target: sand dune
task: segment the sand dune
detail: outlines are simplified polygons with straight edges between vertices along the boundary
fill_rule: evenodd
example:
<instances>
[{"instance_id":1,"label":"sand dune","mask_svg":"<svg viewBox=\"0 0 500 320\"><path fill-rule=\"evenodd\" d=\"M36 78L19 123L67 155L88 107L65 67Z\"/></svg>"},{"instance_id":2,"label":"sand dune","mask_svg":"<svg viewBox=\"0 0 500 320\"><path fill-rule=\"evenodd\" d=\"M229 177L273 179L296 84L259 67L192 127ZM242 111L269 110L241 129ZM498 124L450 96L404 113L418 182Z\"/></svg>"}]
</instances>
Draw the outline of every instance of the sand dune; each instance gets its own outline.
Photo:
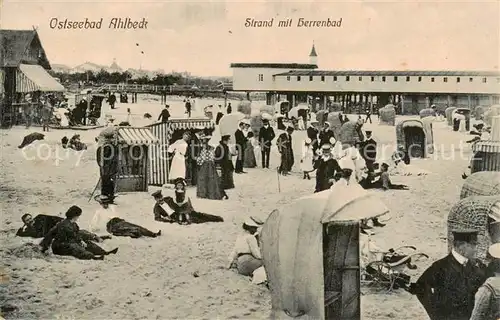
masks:
<instances>
[{"instance_id":1,"label":"sand dune","mask_svg":"<svg viewBox=\"0 0 500 320\"><path fill-rule=\"evenodd\" d=\"M25 245L34 241L14 237L15 230L20 227L20 216L25 213L58 215L74 204L81 206L84 211L79 223L82 228L86 228L97 206L94 201L88 202L88 198L98 179L98 170L95 161L95 148L82 153L70 152L57 162L55 152L63 152L59 145L61 136L73 134L64 130L54 130L47 133L45 142L37 142L24 153L33 158L29 160L17 147L23 136L38 129L15 128L0 132L1 154L1 214L0 224L1 258L3 262L0 302L5 318L12 319L228 319L248 319L267 318L270 310L270 294L266 288L250 284L250 280L224 268L228 254L246 216L250 214L265 218L275 207L313 191L315 180L302 180L302 174L298 172L299 144L305 136L304 132L295 132L296 165L292 176L280 177L280 193L275 169L248 169L247 175L235 175L236 189L228 191L229 201L214 201L195 198L195 189L188 189L197 210L219 215L226 219L224 223L184 226L154 223L152 213L153 202L150 193L158 188L151 187L148 193L122 194L117 200L119 213L126 219L143 225L154 231L162 230L162 237L155 239L133 239L115 237L103 243L106 248L120 247L118 254L106 257L105 261L83 261L33 253L32 248ZM385 228L378 229L374 239L383 249L408 244L432 256L430 260L418 264L419 268L409 273L417 276L434 260L446 254L445 231L446 214L458 198L462 183L461 172L467 165L466 159L447 160L441 159L414 160L413 165L436 174L424 176L394 177L394 182L409 184L412 192L396 191L380 192L380 196L391 210L392 219ZM403 291L388 294L382 291L364 289L362 299L363 317L367 319L428 319L416 298ZM438 123L434 131L435 142L444 145L442 154L447 157L464 136ZM373 125L372 129L379 143L395 144L395 128ZM121 105L115 112L124 112L128 106L138 115L148 111L155 117L161 108L160 104L139 104ZM43 143L53 153L43 161L36 152ZM80 132L83 142L92 143L98 131ZM273 151L271 167L278 166L278 155ZM183 113L182 107L175 107L176 112Z\"/></svg>"}]
</instances>

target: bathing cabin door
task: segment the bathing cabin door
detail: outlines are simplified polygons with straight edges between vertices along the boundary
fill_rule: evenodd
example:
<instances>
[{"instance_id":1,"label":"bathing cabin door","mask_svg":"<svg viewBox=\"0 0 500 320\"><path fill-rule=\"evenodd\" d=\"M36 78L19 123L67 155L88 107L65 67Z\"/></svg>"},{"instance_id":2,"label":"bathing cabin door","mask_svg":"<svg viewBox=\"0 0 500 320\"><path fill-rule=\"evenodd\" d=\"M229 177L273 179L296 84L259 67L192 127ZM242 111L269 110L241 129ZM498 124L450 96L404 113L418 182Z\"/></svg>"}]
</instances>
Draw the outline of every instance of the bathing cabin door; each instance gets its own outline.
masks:
<instances>
[{"instance_id":1,"label":"bathing cabin door","mask_svg":"<svg viewBox=\"0 0 500 320\"><path fill-rule=\"evenodd\" d=\"M325 319L332 320L359 320L361 312L360 309L360 263L359 234L360 226L357 221L356 223L331 223L323 225L323 263L324 265Z\"/></svg>"}]
</instances>

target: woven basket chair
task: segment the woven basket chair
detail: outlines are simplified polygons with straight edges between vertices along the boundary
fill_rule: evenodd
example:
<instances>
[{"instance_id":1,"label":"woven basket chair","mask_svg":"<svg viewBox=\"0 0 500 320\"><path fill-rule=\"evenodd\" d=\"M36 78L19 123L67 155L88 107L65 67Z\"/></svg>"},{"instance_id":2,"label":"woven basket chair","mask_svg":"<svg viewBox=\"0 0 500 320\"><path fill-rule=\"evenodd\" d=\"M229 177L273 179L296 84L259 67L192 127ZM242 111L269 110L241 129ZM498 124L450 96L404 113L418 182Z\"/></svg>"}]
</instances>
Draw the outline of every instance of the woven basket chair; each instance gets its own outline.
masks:
<instances>
[{"instance_id":1,"label":"woven basket chair","mask_svg":"<svg viewBox=\"0 0 500 320\"><path fill-rule=\"evenodd\" d=\"M427 109L422 109L419 113L420 118L433 117L437 114L436 113L433 108L425 108Z\"/></svg>"},{"instance_id":2,"label":"woven basket chair","mask_svg":"<svg viewBox=\"0 0 500 320\"><path fill-rule=\"evenodd\" d=\"M484 116L483 114L484 122L489 126L493 125L492 124L492 119L495 115L496 116L500 115L500 105L494 105L489 108L489 109L485 111Z\"/></svg>"},{"instance_id":3,"label":"woven basket chair","mask_svg":"<svg viewBox=\"0 0 500 320\"><path fill-rule=\"evenodd\" d=\"M448 126L452 126L453 124L453 122L452 113L458 108L454 107L449 107L445 109L445 114Z\"/></svg>"},{"instance_id":4,"label":"woven basket chair","mask_svg":"<svg viewBox=\"0 0 500 320\"><path fill-rule=\"evenodd\" d=\"M460 199L462 199L471 196L489 196L500 195L500 172L488 171L483 171L474 173L467 178L464 182L460 195Z\"/></svg>"},{"instance_id":5,"label":"woven basket chair","mask_svg":"<svg viewBox=\"0 0 500 320\"><path fill-rule=\"evenodd\" d=\"M324 123L328 120L328 110L318 110L316 114L316 119L321 127L322 125L323 127Z\"/></svg>"},{"instance_id":6,"label":"woven basket chair","mask_svg":"<svg viewBox=\"0 0 500 320\"><path fill-rule=\"evenodd\" d=\"M342 126L342 124L339 118L339 114L342 114L339 112L330 112L329 114L328 112L327 120L330 124L330 128L334 133L336 138L337 137L338 137L340 133L340 130Z\"/></svg>"},{"instance_id":7,"label":"woven basket chair","mask_svg":"<svg viewBox=\"0 0 500 320\"><path fill-rule=\"evenodd\" d=\"M482 118L487 110L489 109L489 107L483 106L478 106L474 109L473 114L475 119L478 120L482 119Z\"/></svg>"},{"instance_id":8,"label":"woven basket chair","mask_svg":"<svg viewBox=\"0 0 500 320\"><path fill-rule=\"evenodd\" d=\"M251 129L255 137L258 137L259 132L261 127L263 126L262 118L260 115L254 116L256 115L252 116L251 115L250 122Z\"/></svg>"},{"instance_id":9,"label":"woven basket chair","mask_svg":"<svg viewBox=\"0 0 500 320\"><path fill-rule=\"evenodd\" d=\"M237 107L237 111L242 113L246 115L250 115L251 113L251 102L247 100L240 102L238 106Z\"/></svg>"},{"instance_id":10,"label":"woven basket chair","mask_svg":"<svg viewBox=\"0 0 500 320\"><path fill-rule=\"evenodd\" d=\"M448 216L447 223L448 230L447 234L448 240L448 248L450 252L453 244L453 231L468 229L474 229L478 231L478 238L477 257L485 262L488 248L491 244L491 240L488 231L488 215L491 214L493 206L500 201L500 195L495 196L473 196L462 199L452 207Z\"/></svg>"},{"instance_id":11,"label":"woven basket chair","mask_svg":"<svg viewBox=\"0 0 500 320\"><path fill-rule=\"evenodd\" d=\"M360 137L360 130L357 124L358 123L354 121L350 121L345 123L344 123L340 129L339 132L338 140L344 145L349 145L353 146L357 142L363 141L365 137L362 137L362 132Z\"/></svg>"},{"instance_id":12,"label":"woven basket chair","mask_svg":"<svg viewBox=\"0 0 500 320\"><path fill-rule=\"evenodd\" d=\"M386 105L386 106L380 109L379 110L379 117L380 125L386 125L393 126L395 125L396 113L395 109L393 105Z\"/></svg>"},{"instance_id":13,"label":"woven basket chair","mask_svg":"<svg viewBox=\"0 0 500 320\"><path fill-rule=\"evenodd\" d=\"M259 111L261 112L259 113L268 113L270 115L274 115L276 111L275 112L275 108L274 106L270 106L266 105L267 106L261 106Z\"/></svg>"}]
</instances>

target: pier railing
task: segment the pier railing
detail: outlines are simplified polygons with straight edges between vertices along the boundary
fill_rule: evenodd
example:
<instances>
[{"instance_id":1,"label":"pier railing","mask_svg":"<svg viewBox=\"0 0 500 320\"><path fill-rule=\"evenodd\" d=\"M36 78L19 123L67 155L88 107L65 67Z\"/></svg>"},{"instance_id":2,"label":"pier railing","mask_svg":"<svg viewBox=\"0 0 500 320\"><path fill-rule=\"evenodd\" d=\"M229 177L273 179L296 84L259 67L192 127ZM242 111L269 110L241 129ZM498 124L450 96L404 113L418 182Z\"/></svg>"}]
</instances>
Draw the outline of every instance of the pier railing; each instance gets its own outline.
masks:
<instances>
[{"instance_id":1,"label":"pier railing","mask_svg":"<svg viewBox=\"0 0 500 320\"><path fill-rule=\"evenodd\" d=\"M212 92L216 93L217 92L232 91L232 83L226 83L210 89L204 89L194 88L189 86L159 85L151 85L147 84L143 85L139 84L105 84L99 89L110 91L135 92L155 92L159 93L163 92L168 93L173 93L180 92L178 93L189 92Z\"/></svg>"}]
</instances>

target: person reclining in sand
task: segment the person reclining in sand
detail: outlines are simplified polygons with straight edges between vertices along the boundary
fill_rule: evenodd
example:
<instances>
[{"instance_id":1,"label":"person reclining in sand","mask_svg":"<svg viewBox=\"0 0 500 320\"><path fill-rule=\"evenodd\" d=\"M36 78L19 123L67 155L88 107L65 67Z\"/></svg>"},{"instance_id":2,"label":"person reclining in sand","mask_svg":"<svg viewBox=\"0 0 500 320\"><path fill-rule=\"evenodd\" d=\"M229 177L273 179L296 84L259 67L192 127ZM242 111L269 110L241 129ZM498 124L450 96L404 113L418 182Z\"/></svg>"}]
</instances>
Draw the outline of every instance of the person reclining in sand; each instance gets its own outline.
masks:
<instances>
[{"instance_id":1,"label":"person reclining in sand","mask_svg":"<svg viewBox=\"0 0 500 320\"><path fill-rule=\"evenodd\" d=\"M16 236L23 237L42 238L46 236L52 228L54 228L56 225L64 220L64 218L57 216L45 215L41 214L36 216L33 218L31 214L24 214L21 218L24 225L17 231ZM111 239L111 236L99 236L93 233L89 232L85 230L79 230L79 234L85 240L86 239L90 241L101 242L107 239Z\"/></svg>"},{"instance_id":2,"label":"person reclining in sand","mask_svg":"<svg viewBox=\"0 0 500 320\"><path fill-rule=\"evenodd\" d=\"M121 236L134 238L147 237L151 237L155 238L161 235L161 230L156 233L135 224L130 223L120 218L115 209L115 205L111 204L113 200L107 196L101 194L97 200L101 204L101 208L96 211L89 228L89 229L94 232L107 230L106 231L116 236Z\"/></svg>"},{"instance_id":3,"label":"person reclining in sand","mask_svg":"<svg viewBox=\"0 0 500 320\"><path fill-rule=\"evenodd\" d=\"M242 226L244 233L237 238L233 249L228 258L228 269L236 268L239 274L247 276L251 276L253 272L263 266L263 261L259 245L258 234L259 229L262 227L263 223L260 219L253 217L249 217L244 222Z\"/></svg>"},{"instance_id":4,"label":"person reclining in sand","mask_svg":"<svg viewBox=\"0 0 500 320\"><path fill-rule=\"evenodd\" d=\"M180 224L198 224L208 222L224 222L223 217L199 212L195 211L190 198L186 194L186 183L184 179L176 179L175 184L175 193L174 197L166 196L168 197L163 197L162 192L159 190L152 194L156 202L153 211L155 220L161 222L167 222L171 223L176 222Z\"/></svg>"},{"instance_id":5,"label":"person reclining in sand","mask_svg":"<svg viewBox=\"0 0 500 320\"><path fill-rule=\"evenodd\" d=\"M46 252L50 246L52 248L52 252L57 255L72 256L82 260L103 260L105 255L116 254L119 248L110 251L106 251L88 239L85 239L80 232L79 226L76 222L82 213L82 209L77 206L71 206L66 213L66 218L49 231L40 244L42 252Z\"/></svg>"},{"instance_id":6,"label":"person reclining in sand","mask_svg":"<svg viewBox=\"0 0 500 320\"><path fill-rule=\"evenodd\" d=\"M393 184L390 178L389 170L389 166L387 163L383 163L380 167L380 172L376 172L372 175L369 175L365 178L360 181L360 185L365 189L381 189L385 191L390 189L395 190L406 190L410 189L405 185L399 184ZM377 176L379 179L375 180Z\"/></svg>"}]
</instances>

